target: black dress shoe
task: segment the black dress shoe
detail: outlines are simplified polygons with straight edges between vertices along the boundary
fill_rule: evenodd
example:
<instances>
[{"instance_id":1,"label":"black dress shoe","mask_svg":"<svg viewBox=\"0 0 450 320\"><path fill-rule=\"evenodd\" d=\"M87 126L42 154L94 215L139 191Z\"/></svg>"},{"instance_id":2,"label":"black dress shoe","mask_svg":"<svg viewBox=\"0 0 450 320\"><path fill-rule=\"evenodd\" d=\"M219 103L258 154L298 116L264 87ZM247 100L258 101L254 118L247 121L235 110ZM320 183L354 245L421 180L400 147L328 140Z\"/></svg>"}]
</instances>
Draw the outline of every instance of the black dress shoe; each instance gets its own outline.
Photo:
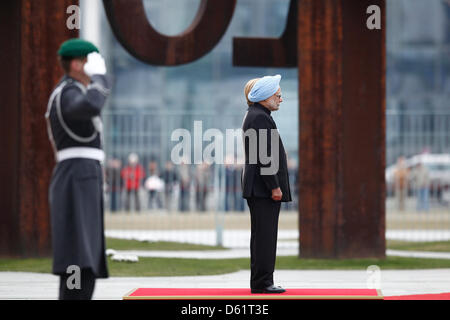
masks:
<instances>
[{"instance_id":1,"label":"black dress shoe","mask_svg":"<svg viewBox=\"0 0 450 320\"><path fill-rule=\"evenodd\" d=\"M279 286L276 286L272 285L262 289L251 289L251 293L256 293L271 294L275 294L284 293L286 290Z\"/></svg>"}]
</instances>

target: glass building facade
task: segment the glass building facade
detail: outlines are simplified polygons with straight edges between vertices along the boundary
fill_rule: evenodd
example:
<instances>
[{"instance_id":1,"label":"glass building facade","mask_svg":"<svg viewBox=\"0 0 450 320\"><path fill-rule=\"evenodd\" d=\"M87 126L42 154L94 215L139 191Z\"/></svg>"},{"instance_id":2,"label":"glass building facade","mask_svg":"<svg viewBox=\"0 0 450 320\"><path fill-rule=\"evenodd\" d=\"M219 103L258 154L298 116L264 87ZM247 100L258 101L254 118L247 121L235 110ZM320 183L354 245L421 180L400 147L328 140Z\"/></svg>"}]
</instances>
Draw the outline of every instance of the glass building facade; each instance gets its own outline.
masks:
<instances>
[{"instance_id":1,"label":"glass building facade","mask_svg":"<svg viewBox=\"0 0 450 320\"><path fill-rule=\"evenodd\" d=\"M387 5L386 64L387 114L386 129L387 165L393 164L399 156L409 157L423 152L438 153L450 153L449 132L450 124L450 2L445 0L433 0L429 1L415 0L388 0Z\"/></svg>"}]
</instances>

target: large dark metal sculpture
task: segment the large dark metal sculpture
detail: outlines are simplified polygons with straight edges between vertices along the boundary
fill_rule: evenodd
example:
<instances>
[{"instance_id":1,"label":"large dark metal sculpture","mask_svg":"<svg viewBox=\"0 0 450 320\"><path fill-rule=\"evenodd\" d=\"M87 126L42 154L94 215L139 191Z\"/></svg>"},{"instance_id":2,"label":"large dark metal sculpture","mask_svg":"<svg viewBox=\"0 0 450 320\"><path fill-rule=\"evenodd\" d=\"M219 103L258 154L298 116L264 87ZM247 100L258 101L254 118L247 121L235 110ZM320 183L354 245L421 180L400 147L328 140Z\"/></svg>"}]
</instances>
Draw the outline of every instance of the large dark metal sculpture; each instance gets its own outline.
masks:
<instances>
[{"instance_id":1,"label":"large dark metal sculpture","mask_svg":"<svg viewBox=\"0 0 450 320\"><path fill-rule=\"evenodd\" d=\"M300 0L298 14L298 54L300 107L299 112L300 205L300 257L334 258L377 257L385 256L385 59L385 0L360 0L356 1L342 0ZM377 5L381 10L381 30L369 29L365 23L369 16L365 11L371 5Z\"/></svg>"},{"instance_id":2,"label":"large dark metal sculpture","mask_svg":"<svg viewBox=\"0 0 450 320\"><path fill-rule=\"evenodd\" d=\"M291 0L289 8L285 30L279 38L233 38L233 65L240 66L267 67L297 67L297 28L298 23L297 18L298 4L298 0Z\"/></svg>"},{"instance_id":3,"label":"large dark metal sculpture","mask_svg":"<svg viewBox=\"0 0 450 320\"><path fill-rule=\"evenodd\" d=\"M203 56L213 49L225 32L231 20L237 0L202 0L196 16L193 22L184 32L176 36L165 36L155 30L147 20L142 0L103 0L104 5L107 16L114 34L127 51L137 58L149 64L171 66L191 62Z\"/></svg>"},{"instance_id":4,"label":"large dark metal sculpture","mask_svg":"<svg viewBox=\"0 0 450 320\"><path fill-rule=\"evenodd\" d=\"M48 200L47 194L51 171L54 165L54 155L48 139L44 117L50 92L63 72L58 65L56 52L61 42L69 38L78 36L77 30L69 30L66 26L67 15L66 10L71 4L78 4L78 1L64 0L55 1L51 0L2 0L0 4L0 59L2 63L2 76L0 88L0 148L1 152L0 167L0 256L41 256L50 254L50 234Z\"/></svg>"}]
</instances>

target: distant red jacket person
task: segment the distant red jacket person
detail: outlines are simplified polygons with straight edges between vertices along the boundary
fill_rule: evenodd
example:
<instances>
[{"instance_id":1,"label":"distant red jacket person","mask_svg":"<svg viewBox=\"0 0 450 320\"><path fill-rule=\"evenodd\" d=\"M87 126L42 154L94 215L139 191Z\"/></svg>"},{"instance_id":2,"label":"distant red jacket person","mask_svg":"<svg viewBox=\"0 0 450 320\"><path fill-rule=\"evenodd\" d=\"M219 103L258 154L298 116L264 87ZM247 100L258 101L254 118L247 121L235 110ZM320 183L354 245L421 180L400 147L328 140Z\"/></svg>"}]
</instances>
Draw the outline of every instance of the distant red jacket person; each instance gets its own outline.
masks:
<instances>
[{"instance_id":1,"label":"distant red jacket person","mask_svg":"<svg viewBox=\"0 0 450 320\"><path fill-rule=\"evenodd\" d=\"M137 162L137 158L136 161L130 154L129 164L122 169L121 174L122 179L123 179L126 190L138 190L141 184L142 179L145 177L145 173L143 167Z\"/></svg>"}]
</instances>

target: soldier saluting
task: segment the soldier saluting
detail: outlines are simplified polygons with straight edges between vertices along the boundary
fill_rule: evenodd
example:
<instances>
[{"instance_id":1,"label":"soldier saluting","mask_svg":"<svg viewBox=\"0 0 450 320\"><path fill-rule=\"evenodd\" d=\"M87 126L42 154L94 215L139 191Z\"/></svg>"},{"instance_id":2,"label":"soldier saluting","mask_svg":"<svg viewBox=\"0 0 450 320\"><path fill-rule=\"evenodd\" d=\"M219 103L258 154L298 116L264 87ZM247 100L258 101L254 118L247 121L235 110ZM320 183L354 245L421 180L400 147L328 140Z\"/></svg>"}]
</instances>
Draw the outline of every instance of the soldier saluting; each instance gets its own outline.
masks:
<instances>
[{"instance_id":1,"label":"soldier saluting","mask_svg":"<svg viewBox=\"0 0 450 320\"><path fill-rule=\"evenodd\" d=\"M102 149L102 125L100 114L110 90L110 82L106 76L106 64L93 43L79 39L70 39L62 44L58 51L59 59L65 74L50 96L46 114L48 133L54 150L57 163L53 171L49 192L53 255L53 273L60 276L59 299L91 299L94 289L96 278L108 278L108 273L105 252L104 228L103 179L101 163L104 159L104 153ZM79 285L74 287L69 278L73 275L73 270L79 270L81 275Z\"/></svg>"}]
</instances>

